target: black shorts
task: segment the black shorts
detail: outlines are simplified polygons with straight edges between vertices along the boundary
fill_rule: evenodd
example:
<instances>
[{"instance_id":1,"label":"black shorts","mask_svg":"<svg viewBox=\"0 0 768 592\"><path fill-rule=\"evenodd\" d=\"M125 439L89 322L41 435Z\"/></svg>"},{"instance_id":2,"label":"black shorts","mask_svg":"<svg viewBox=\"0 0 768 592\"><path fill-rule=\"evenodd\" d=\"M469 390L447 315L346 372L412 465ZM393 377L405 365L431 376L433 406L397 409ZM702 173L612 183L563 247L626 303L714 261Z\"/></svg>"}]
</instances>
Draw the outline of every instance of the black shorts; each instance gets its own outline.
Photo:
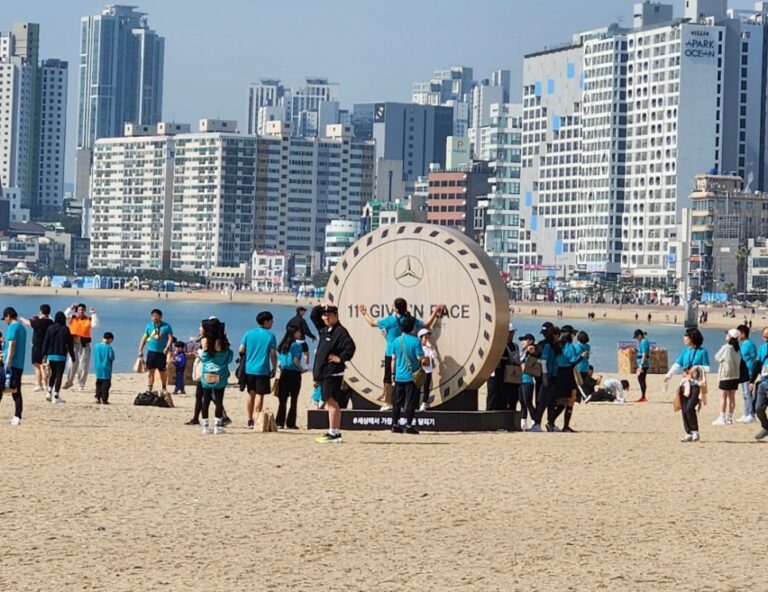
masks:
<instances>
[{"instance_id":1,"label":"black shorts","mask_svg":"<svg viewBox=\"0 0 768 592\"><path fill-rule=\"evenodd\" d=\"M732 379L730 380L720 380L718 386L720 390L727 391L733 391L738 389L739 385L739 379Z\"/></svg>"},{"instance_id":2,"label":"black shorts","mask_svg":"<svg viewBox=\"0 0 768 592\"><path fill-rule=\"evenodd\" d=\"M33 346L31 352L31 360L33 364L42 364L43 358L42 348Z\"/></svg>"},{"instance_id":3,"label":"black shorts","mask_svg":"<svg viewBox=\"0 0 768 592\"><path fill-rule=\"evenodd\" d=\"M246 390L250 393L262 395L270 394L271 392L270 375L254 375L246 373Z\"/></svg>"},{"instance_id":4,"label":"black shorts","mask_svg":"<svg viewBox=\"0 0 768 592\"><path fill-rule=\"evenodd\" d=\"M321 384L321 394L323 401L327 401L332 398L338 402L344 398L341 395L341 388L343 380L343 376L333 376L322 379Z\"/></svg>"},{"instance_id":5,"label":"black shorts","mask_svg":"<svg viewBox=\"0 0 768 592\"><path fill-rule=\"evenodd\" d=\"M157 370L162 372L166 372L166 362L167 358L165 353L158 352L148 351L146 357L146 366L147 370Z\"/></svg>"}]
</instances>

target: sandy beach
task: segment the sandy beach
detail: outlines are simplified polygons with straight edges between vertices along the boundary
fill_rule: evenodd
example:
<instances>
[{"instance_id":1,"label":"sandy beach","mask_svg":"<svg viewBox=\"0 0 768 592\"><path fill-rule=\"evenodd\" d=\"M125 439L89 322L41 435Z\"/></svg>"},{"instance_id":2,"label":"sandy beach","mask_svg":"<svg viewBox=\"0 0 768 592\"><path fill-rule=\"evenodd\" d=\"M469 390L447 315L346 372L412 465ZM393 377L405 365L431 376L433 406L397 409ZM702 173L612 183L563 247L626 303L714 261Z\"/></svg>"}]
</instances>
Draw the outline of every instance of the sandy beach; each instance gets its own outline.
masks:
<instances>
[{"instance_id":1,"label":"sandy beach","mask_svg":"<svg viewBox=\"0 0 768 592\"><path fill-rule=\"evenodd\" d=\"M714 395L701 414L702 443L681 444L681 417L671 409L671 394L660 389L660 376L650 377L649 405L590 404L576 408L573 425L578 434L491 433L398 435L384 432L345 432L343 445L319 445L307 430L263 435L246 430L243 395L234 387L227 390L226 405L235 422L223 436L201 435L199 428L182 425L191 415L193 396L177 396L175 409L134 407L131 402L144 383L140 375L115 376L111 406L94 405L91 378L86 392L65 391L66 404L53 407L27 383L23 426L7 425L13 406L8 396L0 403L0 510L4 540L0 590L96 590L100 591L209 590L590 590L723 591L767 589L768 581L759 559L768 535L758 524L766 463L761 445L754 442L755 425L710 426L717 413ZM305 380L301 403L306 409L310 392ZM276 410L276 400L269 396L267 406Z\"/></svg>"}]
</instances>

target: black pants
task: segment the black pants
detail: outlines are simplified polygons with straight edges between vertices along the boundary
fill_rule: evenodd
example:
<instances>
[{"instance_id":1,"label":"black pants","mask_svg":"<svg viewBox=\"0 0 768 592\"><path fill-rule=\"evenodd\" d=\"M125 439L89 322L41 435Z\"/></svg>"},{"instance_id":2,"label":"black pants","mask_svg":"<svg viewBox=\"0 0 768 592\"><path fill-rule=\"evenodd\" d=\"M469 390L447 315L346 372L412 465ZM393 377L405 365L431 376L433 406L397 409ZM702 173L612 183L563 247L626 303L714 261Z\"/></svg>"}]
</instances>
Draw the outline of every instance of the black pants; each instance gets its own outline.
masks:
<instances>
[{"instance_id":1,"label":"black pants","mask_svg":"<svg viewBox=\"0 0 768 592\"><path fill-rule=\"evenodd\" d=\"M424 384L422 388L422 392L421 403L429 403L430 393L432 385L432 373L425 373L425 380Z\"/></svg>"},{"instance_id":2,"label":"black pants","mask_svg":"<svg viewBox=\"0 0 768 592\"><path fill-rule=\"evenodd\" d=\"M22 418L23 406L23 399L21 389L21 382L23 370L15 368L11 368L11 381L10 385L5 385L5 381L3 379L3 386L8 386L13 385L14 389L12 395L15 410L14 412L14 416L20 419ZM0 389L0 400L2 400L2 389ZM0 367L0 371L5 372L4 368Z\"/></svg>"},{"instance_id":3,"label":"black pants","mask_svg":"<svg viewBox=\"0 0 768 592\"><path fill-rule=\"evenodd\" d=\"M196 382L195 401L195 405L194 409L193 420L199 420L201 413L203 405L204 397L204 390L202 386L200 381ZM222 405L222 417L225 418L227 417L226 412L223 408L223 402Z\"/></svg>"},{"instance_id":4,"label":"black pants","mask_svg":"<svg viewBox=\"0 0 768 592\"><path fill-rule=\"evenodd\" d=\"M201 413L203 419L207 420L209 416L209 407L212 400L214 403L214 412L216 420L221 420L223 417L224 407L223 409L224 388L219 388L213 389L207 388L203 388L203 397Z\"/></svg>"},{"instance_id":5,"label":"black pants","mask_svg":"<svg viewBox=\"0 0 768 592\"><path fill-rule=\"evenodd\" d=\"M522 419L526 419L530 416L533 420L535 417L536 410L534 402L534 397L535 385L532 383L524 383L520 385L520 399Z\"/></svg>"},{"instance_id":6,"label":"black pants","mask_svg":"<svg viewBox=\"0 0 768 592\"><path fill-rule=\"evenodd\" d=\"M699 385L691 385L690 390L690 396L686 397L683 393L682 386L680 391L681 409L683 418L684 428L687 434L699 431L697 412L697 406L699 401L700 389Z\"/></svg>"},{"instance_id":7,"label":"black pants","mask_svg":"<svg viewBox=\"0 0 768 592\"><path fill-rule=\"evenodd\" d=\"M536 414L534 418L534 422L540 424L542 423L544 412L547 412L547 423L553 423L555 418L556 398L556 392L555 383L553 379L549 378L549 382L548 386L544 386L543 383L538 395L536 405ZM543 376L541 380L543 381Z\"/></svg>"},{"instance_id":8,"label":"black pants","mask_svg":"<svg viewBox=\"0 0 768 592\"><path fill-rule=\"evenodd\" d=\"M412 425L419 397L419 393L413 381L407 382L395 382L394 389L392 414L393 426L398 426L401 412L401 407L405 407L407 425Z\"/></svg>"},{"instance_id":9,"label":"black pants","mask_svg":"<svg viewBox=\"0 0 768 592\"><path fill-rule=\"evenodd\" d=\"M111 389L111 379L96 379L96 398L100 400L104 403L108 402L110 387Z\"/></svg>"},{"instance_id":10,"label":"black pants","mask_svg":"<svg viewBox=\"0 0 768 592\"><path fill-rule=\"evenodd\" d=\"M499 376L500 372L497 370L496 375L489 378L487 385L488 391L486 405L486 410L492 411L497 410L516 410L519 398L519 385L503 382L503 376Z\"/></svg>"},{"instance_id":11,"label":"black pants","mask_svg":"<svg viewBox=\"0 0 768 592\"><path fill-rule=\"evenodd\" d=\"M54 393L59 393L61 389L61 386L65 370L66 361L49 361L50 372L49 383L50 390Z\"/></svg>"},{"instance_id":12,"label":"black pants","mask_svg":"<svg viewBox=\"0 0 768 592\"><path fill-rule=\"evenodd\" d=\"M646 382L646 376L649 369L643 367L638 375L638 382L640 387L641 397L644 398L646 397L646 391L647 387Z\"/></svg>"},{"instance_id":13,"label":"black pants","mask_svg":"<svg viewBox=\"0 0 768 592\"><path fill-rule=\"evenodd\" d=\"M296 425L297 413L297 401L301 386L301 373L294 371L282 371L280 375L278 391L278 397L279 403L276 418L276 423L279 428L287 427L294 429L298 426ZM288 410L286 420L286 409L290 399L290 407Z\"/></svg>"},{"instance_id":14,"label":"black pants","mask_svg":"<svg viewBox=\"0 0 768 592\"><path fill-rule=\"evenodd\" d=\"M392 373L391 368L392 360L392 356L385 356L384 361L384 375L383 384L392 384L393 380L392 379Z\"/></svg>"}]
</instances>

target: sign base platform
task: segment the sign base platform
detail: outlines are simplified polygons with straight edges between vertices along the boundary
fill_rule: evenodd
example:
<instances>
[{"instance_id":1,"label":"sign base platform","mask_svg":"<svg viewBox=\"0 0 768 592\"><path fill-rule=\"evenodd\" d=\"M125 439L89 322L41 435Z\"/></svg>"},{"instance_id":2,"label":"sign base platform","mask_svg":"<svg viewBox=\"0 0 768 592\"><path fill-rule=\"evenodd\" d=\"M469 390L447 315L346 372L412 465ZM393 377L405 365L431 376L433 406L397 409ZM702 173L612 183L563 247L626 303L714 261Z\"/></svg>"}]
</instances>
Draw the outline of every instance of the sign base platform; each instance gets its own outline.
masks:
<instances>
[{"instance_id":1,"label":"sign base platform","mask_svg":"<svg viewBox=\"0 0 768 592\"><path fill-rule=\"evenodd\" d=\"M416 413L415 426L418 430L428 432L473 432L496 431L520 431L520 413L511 411L454 411L431 410ZM392 426L391 411L355 409L343 409L341 415L341 429L370 431L379 430L390 430ZM328 415L326 410L310 409L308 413L307 423L308 429L319 430L328 428ZM405 421L402 417L400 424L404 425Z\"/></svg>"}]
</instances>

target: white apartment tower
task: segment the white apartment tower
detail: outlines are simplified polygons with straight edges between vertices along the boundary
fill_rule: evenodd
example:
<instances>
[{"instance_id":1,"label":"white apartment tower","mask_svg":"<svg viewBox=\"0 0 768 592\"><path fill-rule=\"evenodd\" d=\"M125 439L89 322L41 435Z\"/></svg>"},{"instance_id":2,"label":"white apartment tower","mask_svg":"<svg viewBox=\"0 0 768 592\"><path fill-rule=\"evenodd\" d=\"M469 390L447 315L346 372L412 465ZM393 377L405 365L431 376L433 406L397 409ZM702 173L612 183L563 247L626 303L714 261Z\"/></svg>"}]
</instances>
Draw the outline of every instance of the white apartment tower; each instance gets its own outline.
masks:
<instances>
[{"instance_id":1,"label":"white apartment tower","mask_svg":"<svg viewBox=\"0 0 768 592\"><path fill-rule=\"evenodd\" d=\"M64 161L66 132L66 111L68 84L68 63L60 60L49 59L42 62L38 71L38 111L39 115L38 130L38 180L36 186L36 213L44 217L54 216L62 210L63 202Z\"/></svg>"},{"instance_id":2,"label":"white apartment tower","mask_svg":"<svg viewBox=\"0 0 768 592\"><path fill-rule=\"evenodd\" d=\"M756 190L765 180L764 58L766 13L761 2L754 11L726 11L725 1L687 1L685 19L673 19L671 6L647 2L635 6L634 28L626 29L615 25L577 35L571 45L526 56L524 68L524 159L523 188L536 252L545 269L616 277L619 273L641 279L671 278L676 271L669 249L696 175L714 169L736 171Z\"/></svg>"}]
</instances>

